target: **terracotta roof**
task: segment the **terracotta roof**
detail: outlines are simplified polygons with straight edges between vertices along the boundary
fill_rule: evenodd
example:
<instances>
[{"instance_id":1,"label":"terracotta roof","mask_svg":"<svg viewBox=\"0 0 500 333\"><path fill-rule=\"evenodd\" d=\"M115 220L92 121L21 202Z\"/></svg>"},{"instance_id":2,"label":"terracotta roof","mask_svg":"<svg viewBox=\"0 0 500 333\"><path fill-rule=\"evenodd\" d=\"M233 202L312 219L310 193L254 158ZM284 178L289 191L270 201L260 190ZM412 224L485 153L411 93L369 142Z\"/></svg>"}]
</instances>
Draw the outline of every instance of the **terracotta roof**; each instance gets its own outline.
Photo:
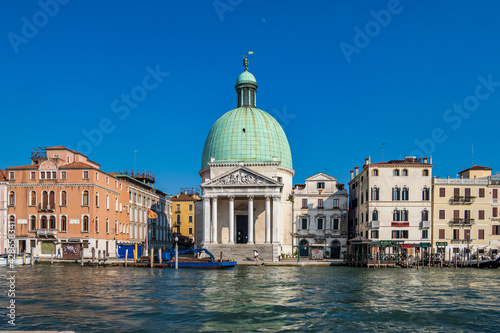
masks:
<instances>
[{"instance_id":1,"label":"terracotta roof","mask_svg":"<svg viewBox=\"0 0 500 333\"><path fill-rule=\"evenodd\" d=\"M4 181L7 180L7 172L5 170L1 170L0 168L0 181Z\"/></svg>"},{"instance_id":2,"label":"terracotta roof","mask_svg":"<svg viewBox=\"0 0 500 333\"><path fill-rule=\"evenodd\" d=\"M183 194L179 194L179 197L175 196L171 196L170 199L173 201L196 201L196 199L188 195Z\"/></svg>"},{"instance_id":3,"label":"terracotta roof","mask_svg":"<svg viewBox=\"0 0 500 333\"><path fill-rule=\"evenodd\" d=\"M45 150L59 150L63 149L73 151L67 148L68 147L60 146L55 146L53 147L46 147Z\"/></svg>"},{"instance_id":4,"label":"terracotta roof","mask_svg":"<svg viewBox=\"0 0 500 333\"><path fill-rule=\"evenodd\" d=\"M122 174L115 172L110 172L107 174L112 175L121 176Z\"/></svg>"},{"instance_id":5,"label":"terracotta roof","mask_svg":"<svg viewBox=\"0 0 500 333\"><path fill-rule=\"evenodd\" d=\"M476 166L478 165L471 167L460 172L458 173L460 174L467 171L472 170L484 170L489 171L487 170L492 170L492 168L481 166Z\"/></svg>"},{"instance_id":6,"label":"terracotta roof","mask_svg":"<svg viewBox=\"0 0 500 333\"><path fill-rule=\"evenodd\" d=\"M15 169L38 169L38 165L24 165L26 166L21 166L7 167L6 170Z\"/></svg>"},{"instance_id":7,"label":"terracotta roof","mask_svg":"<svg viewBox=\"0 0 500 333\"><path fill-rule=\"evenodd\" d=\"M64 165L59 168L63 169L72 168L79 169L83 169L90 168L94 169L95 167L85 163L81 162L74 162L72 163L71 163Z\"/></svg>"}]
</instances>

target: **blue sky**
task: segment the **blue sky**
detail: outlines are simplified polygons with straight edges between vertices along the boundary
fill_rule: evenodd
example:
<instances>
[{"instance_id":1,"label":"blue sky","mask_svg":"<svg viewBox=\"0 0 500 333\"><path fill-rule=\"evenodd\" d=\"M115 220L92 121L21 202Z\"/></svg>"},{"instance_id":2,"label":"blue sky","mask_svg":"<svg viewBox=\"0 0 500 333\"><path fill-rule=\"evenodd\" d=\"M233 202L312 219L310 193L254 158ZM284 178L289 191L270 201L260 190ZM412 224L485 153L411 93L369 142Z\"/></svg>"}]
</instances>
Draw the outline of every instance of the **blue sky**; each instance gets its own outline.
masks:
<instances>
[{"instance_id":1,"label":"blue sky","mask_svg":"<svg viewBox=\"0 0 500 333\"><path fill-rule=\"evenodd\" d=\"M202 1L88 1L66 0L18 1L2 1L0 36L0 102L4 143L0 160L0 168L30 163L30 147L62 145L82 150L109 172L134 167L134 153L136 149L136 169L148 169L156 175L157 187L174 194L182 187L198 187L200 180L198 174L204 141L211 127L220 116L236 106L234 83L243 69L241 55L251 50L250 67L258 82L257 106L273 115L282 125L290 143L297 183L318 172L325 172L347 184L350 170L370 155L374 162L382 160L382 142L385 161L409 155L433 156L434 175L455 177L456 173L474 164L490 166L496 172L500 171L500 156L496 150L500 101L500 3L493 1L261 1L239 0ZM91 133L92 141L84 133Z\"/></svg>"}]
</instances>

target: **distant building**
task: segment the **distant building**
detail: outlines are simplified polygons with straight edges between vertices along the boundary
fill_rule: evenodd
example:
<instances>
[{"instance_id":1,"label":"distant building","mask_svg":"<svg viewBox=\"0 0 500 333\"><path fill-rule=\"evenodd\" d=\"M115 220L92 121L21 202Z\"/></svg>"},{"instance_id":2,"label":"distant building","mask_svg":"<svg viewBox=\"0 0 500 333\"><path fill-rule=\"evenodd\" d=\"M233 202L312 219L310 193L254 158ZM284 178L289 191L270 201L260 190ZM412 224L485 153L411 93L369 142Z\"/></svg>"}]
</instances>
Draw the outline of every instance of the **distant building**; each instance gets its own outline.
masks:
<instances>
[{"instance_id":1,"label":"distant building","mask_svg":"<svg viewBox=\"0 0 500 333\"><path fill-rule=\"evenodd\" d=\"M432 161L428 162L428 158L418 159L414 157L407 157L403 160L392 160L388 162L371 163L370 158L366 158L362 170L356 167L351 172L351 180L349 184L349 237L363 237L375 241L390 241L401 244L407 254L415 254L416 252L429 250L431 241L431 220L432 212L431 197L432 175Z\"/></svg>"},{"instance_id":2,"label":"distant building","mask_svg":"<svg viewBox=\"0 0 500 333\"><path fill-rule=\"evenodd\" d=\"M31 165L11 167L6 168L8 185L8 220L16 222L16 241L17 253L34 251L35 255L50 256L51 252L58 253L61 249L64 256L82 246L85 256L91 255L91 248L111 256L116 255L117 245L129 240L128 196L129 186L114 176L99 169L100 165L88 159L85 155L62 146L32 149Z\"/></svg>"},{"instance_id":3,"label":"distant building","mask_svg":"<svg viewBox=\"0 0 500 333\"><path fill-rule=\"evenodd\" d=\"M7 212L8 208L7 203L7 174L4 170L0 170L0 253L5 253L8 246L8 237Z\"/></svg>"},{"instance_id":4,"label":"distant building","mask_svg":"<svg viewBox=\"0 0 500 333\"><path fill-rule=\"evenodd\" d=\"M341 253L347 251L347 224L348 196L343 184L339 184L335 178L323 173L319 173L306 179L304 184L296 184L294 187L293 202L293 218L294 253L298 247L301 256L308 256L308 247L314 243L317 249L319 244L324 244L323 254L325 258L341 258Z\"/></svg>"},{"instance_id":5,"label":"distant building","mask_svg":"<svg viewBox=\"0 0 500 333\"><path fill-rule=\"evenodd\" d=\"M500 228L498 208L498 194L500 186L500 176L491 176L491 167L474 166L459 172L460 178L433 178L433 244L436 250L445 254L446 258L459 256L463 258L481 256L496 257L500 248Z\"/></svg>"},{"instance_id":6,"label":"distant building","mask_svg":"<svg viewBox=\"0 0 500 333\"><path fill-rule=\"evenodd\" d=\"M174 236L181 235L192 238L193 242L195 241L196 225L196 213L195 206L197 201L201 201L198 192L185 190L184 192L170 197L173 213L172 215L173 219L173 227L172 231Z\"/></svg>"}]
</instances>

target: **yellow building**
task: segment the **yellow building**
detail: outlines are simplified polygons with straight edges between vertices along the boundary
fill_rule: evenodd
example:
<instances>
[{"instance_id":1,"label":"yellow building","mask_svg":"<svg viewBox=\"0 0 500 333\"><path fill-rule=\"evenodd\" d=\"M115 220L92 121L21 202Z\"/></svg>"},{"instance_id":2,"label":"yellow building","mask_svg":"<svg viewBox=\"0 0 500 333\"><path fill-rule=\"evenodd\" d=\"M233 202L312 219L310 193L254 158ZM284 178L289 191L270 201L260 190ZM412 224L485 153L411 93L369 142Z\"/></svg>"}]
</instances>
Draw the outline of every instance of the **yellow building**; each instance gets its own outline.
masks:
<instances>
[{"instance_id":1,"label":"yellow building","mask_svg":"<svg viewBox=\"0 0 500 333\"><path fill-rule=\"evenodd\" d=\"M491 175L491 167L474 166L459 173L460 177L455 179L449 178L445 179L433 178L433 214L432 239L434 249L444 254L447 261L450 257L474 258L478 255L484 257L495 257L500 247L500 230L498 210L498 193L500 186L500 177Z\"/></svg>"},{"instance_id":2,"label":"yellow building","mask_svg":"<svg viewBox=\"0 0 500 333\"><path fill-rule=\"evenodd\" d=\"M173 219L173 235L181 235L191 237L194 242L195 232L195 220L196 216L195 211L195 202L200 200L199 196L196 192L192 191L184 191L184 192L175 196L171 196L170 199L172 201Z\"/></svg>"}]
</instances>

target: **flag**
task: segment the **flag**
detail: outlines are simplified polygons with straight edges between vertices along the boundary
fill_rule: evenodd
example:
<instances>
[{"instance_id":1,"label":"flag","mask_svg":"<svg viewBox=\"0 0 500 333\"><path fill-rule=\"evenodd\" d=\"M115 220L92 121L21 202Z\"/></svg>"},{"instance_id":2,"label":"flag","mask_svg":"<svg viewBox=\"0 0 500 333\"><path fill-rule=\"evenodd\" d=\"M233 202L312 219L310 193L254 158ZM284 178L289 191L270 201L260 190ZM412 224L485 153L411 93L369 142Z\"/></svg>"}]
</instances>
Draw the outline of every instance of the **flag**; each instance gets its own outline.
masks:
<instances>
[{"instance_id":1,"label":"flag","mask_svg":"<svg viewBox=\"0 0 500 333\"><path fill-rule=\"evenodd\" d=\"M151 210L149 208L148 210L148 218L152 219L156 219L157 218L157 214Z\"/></svg>"}]
</instances>

